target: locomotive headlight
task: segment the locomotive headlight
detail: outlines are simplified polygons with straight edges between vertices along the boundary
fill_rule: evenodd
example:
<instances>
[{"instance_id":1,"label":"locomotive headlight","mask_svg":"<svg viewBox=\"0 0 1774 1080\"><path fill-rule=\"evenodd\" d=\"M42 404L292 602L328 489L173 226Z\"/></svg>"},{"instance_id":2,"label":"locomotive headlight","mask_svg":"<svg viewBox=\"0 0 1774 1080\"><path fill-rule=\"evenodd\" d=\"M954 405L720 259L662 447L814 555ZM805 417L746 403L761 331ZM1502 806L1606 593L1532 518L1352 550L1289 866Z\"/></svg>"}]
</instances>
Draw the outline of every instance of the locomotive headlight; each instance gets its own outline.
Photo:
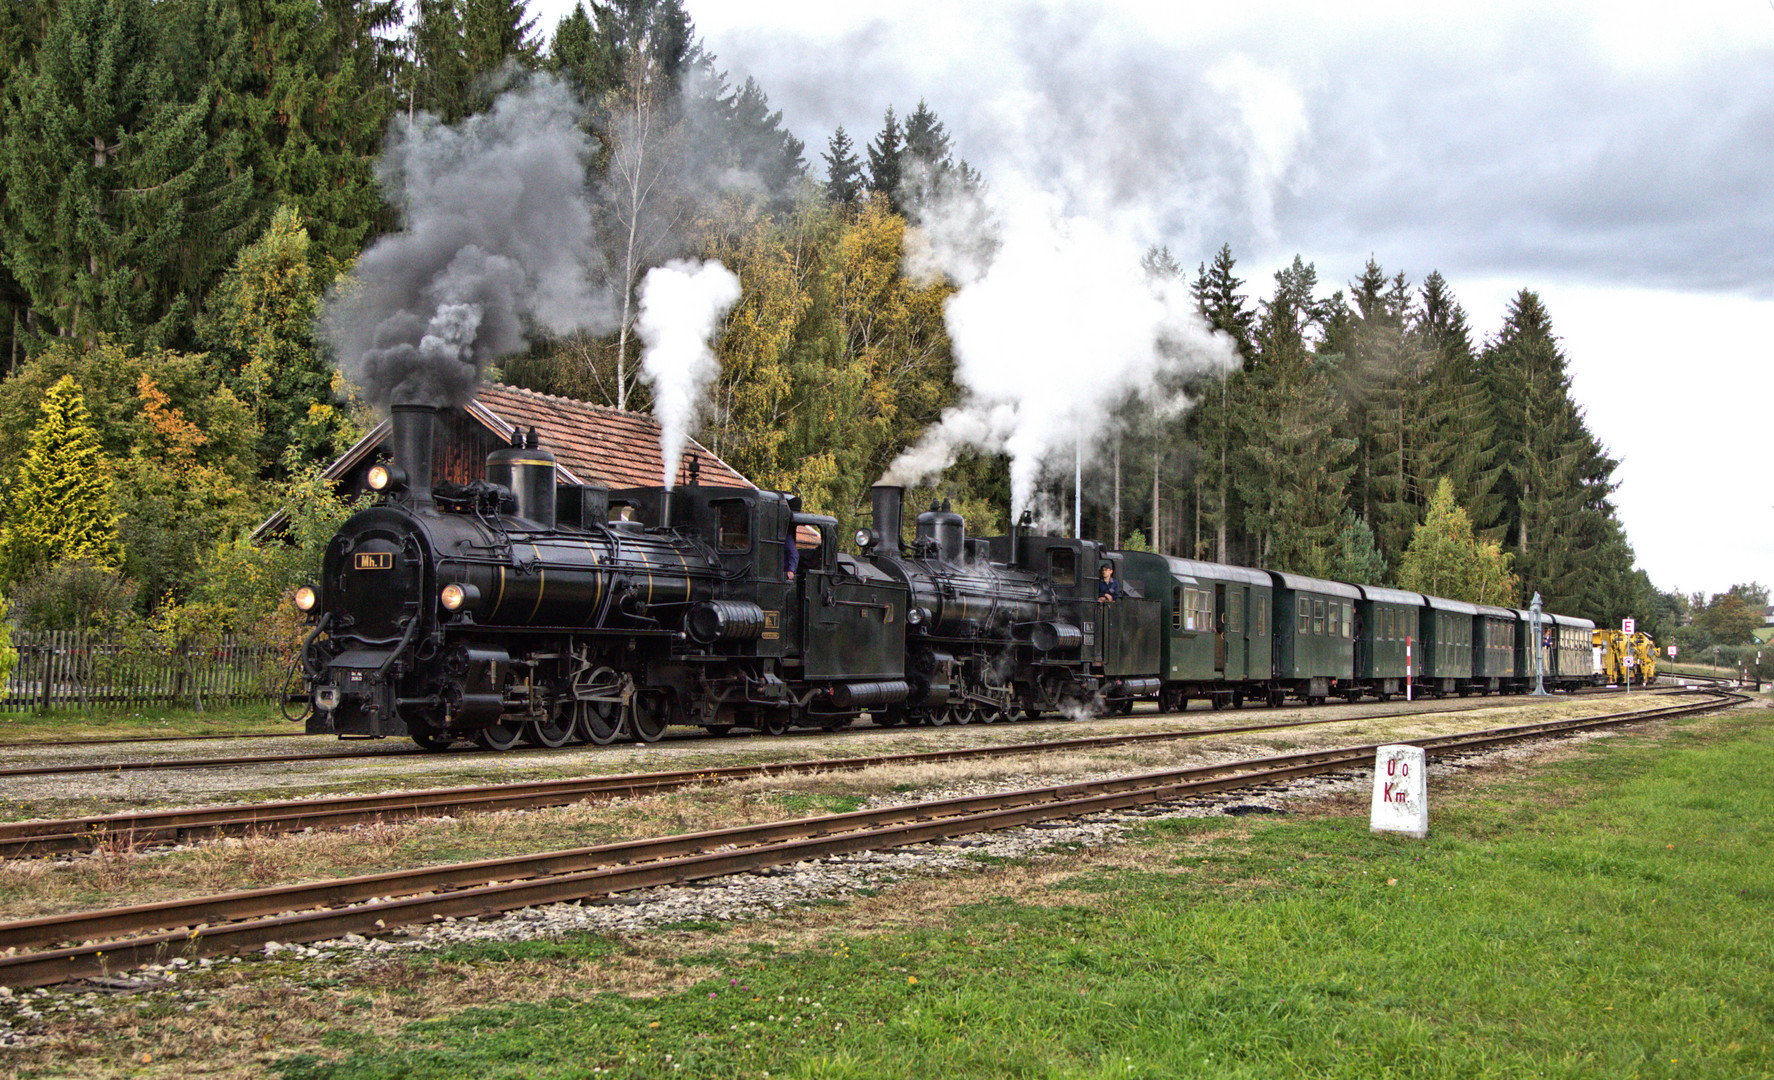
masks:
<instances>
[{"instance_id":1,"label":"locomotive headlight","mask_svg":"<svg viewBox=\"0 0 1774 1080\"><path fill-rule=\"evenodd\" d=\"M308 612L313 610L317 603L317 594L311 586L303 586L294 591L293 602L297 609L303 612Z\"/></svg>"},{"instance_id":2,"label":"locomotive headlight","mask_svg":"<svg viewBox=\"0 0 1774 1080\"><path fill-rule=\"evenodd\" d=\"M474 585L453 583L443 587L440 593L440 603L447 611L456 612L470 605L479 598L479 591Z\"/></svg>"},{"instance_id":3,"label":"locomotive headlight","mask_svg":"<svg viewBox=\"0 0 1774 1080\"><path fill-rule=\"evenodd\" d=\"M370 467L365 474L365 482L370 489L378 493L389 493L403 491L406 485L406 476L402 469L392 463L379 463Z\"/></svg>"},{"instance_id":4,"label":"locomotive headlight","mask_svg":"<svg viewBox=\"0 0 1774 1080\"><path fill-rule=\"evenodd\" d=\"M855 533L853 539L858 548L865 551L875 546L875 535L872 529L865 528L858 528Z\"/></svg>"},{"instance_id":5,"label":"locomotive headlight","mask_svg":"<svg viewBox=\"0 0 1774 1080\"><path fill-rule=\"evenodd\" d=\"M913 606L908 608L906 615L906 621L909 625L916 626L921 624L924 619L924 613L920 607Z\"/></svg>"}]
</instances>

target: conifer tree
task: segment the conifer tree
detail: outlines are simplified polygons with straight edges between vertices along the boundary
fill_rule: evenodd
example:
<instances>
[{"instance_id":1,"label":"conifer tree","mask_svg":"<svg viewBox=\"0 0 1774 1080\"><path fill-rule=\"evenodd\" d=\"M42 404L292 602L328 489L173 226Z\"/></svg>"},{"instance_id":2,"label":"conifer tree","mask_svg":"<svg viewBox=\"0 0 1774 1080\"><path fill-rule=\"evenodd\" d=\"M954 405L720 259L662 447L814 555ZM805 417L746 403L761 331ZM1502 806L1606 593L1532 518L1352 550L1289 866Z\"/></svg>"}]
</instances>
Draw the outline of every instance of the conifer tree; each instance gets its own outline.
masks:
<instances>
[{"instance_id":1,"label":"conifer tree","mask_svg":"<svg viewBox=\"0 0 1774 1080\"><path fill-rule=\"evenodd\" d=\"M1256 314L1246 308L1246 297L1239 292L1245 282L1234 275L1236 263L1228 244L1223 244L1210 265L1204 263L1199 266L1196 278L1191 284L1191 292L1197 304L1197 309L1209 326L1232 337L1247 371L1254 353L1252 335Z\"/></svg>"},{"instance_id":2,"label":"conifer tree","mask_svg":"<svg viewBox=\"0 0 1774 1080\"><path fill-rule=\"evenodd\" d=\"M569 82L586 101L593 101L614 87L620 79L620 66L611 28L594 22L581 1L571 13L561 19L551 39L546 67Z\"/></svg>"},{"instance_id":3,"label":"conifer tree","mask_svg":"<svg viewBox=\"0 0 1774 1080\"><path fill-rule=\"evenodd\" d=\"M855 154L853 142L841 124L834 132L829 141L827 150L822 156L827 168L827 179L825 190L828 199L840 204L849 204L855 201L863 190L863 172L860 161Z\"/></svg>"},{"instance_id":4,"label":"conifer tree","mask_svg":"<svg viewBox=\"0 0 1774 1080\"><path fill-rule=\"evenodd\" d=\"M902 157L904 153L904 144L900 125L893 109L890 105L885 112L882 128L867 148L868 168L868 190L884 195L897 210L898 191L902 178Z\"/></svg>"},{"instance_id":5,"label":"conifer tree","mask_svg":"<svg viewBox=\"0 0 1774 1080\"><path fill-rule=\"evenodd\" d=\"M1583 489L1584 474L1599 451L1571 399L1567 362L1552 330L1551 318L1537 294L1524 288L1512 302L1499 335L1487 347L1483 362L1496 422L1496 441L1503 468L1499 486L1506 501L1507 541L1515 551L1525 584L1549 597L1569 595L1579 584L1570 574L1576 554L1559 536L1576 527L1588 495Z\"/></svg>"},{"instance_id":6,"label":"conifer tree","mask_svg":"<svg viewBox=\"0 0 1774 1080\"><path fill-rule=\"evenodd\" d=\"M1424 397L1419 407L1425 416L1422 467L1424 475L1449 478L1478 535L1491 539L1502 539L1503 500L1496 490L1501 468L1493 442L1494 423L1489 396L1473 347L1465 312L1452 295L1441 273L1431 272L1421 286L1412 332L1430 356Z\"/></svg>"},{"instance_id":7,"label":"conifer tree","mask_svg":"<svg viewBox=\"0 0 1774 1080\"><path fill-rule=\"evenodd\" d=\"M238 134L212 139L216 87L178 87L167 59L161 24L148 0L63 0L30 69L9 84L0 131L0 166L7 174L5 214L0 220L0 253L28 294L42 331L92 342L101 332L119 332L140 340L166 342L182 334L204 290L251 232L251 174L240 163Z\"/></svg>"},{"instance_id":8,"label":"conifer tree","mask_svg":"<svg viewBox=\"0 0 1774 1080\"><path fill-rule=\"evenodd\" d=\"M242 158L253 173L258 194L254 204L267 216L281 204L298 208L313 239L335 260L351 259L389 218L373 169L395 104L392 47L379 35L400 23L399 0L220 0L239 9L239 63L210 72L219 89L218 122L223 130L237 130L244 139Z\"/></svg>"},{"instance_id":9,"label":"conifer tree","mask_svg":"<svg viewBox=\"0 0 1774 1080\"><path fill-rule=\"evenodd\" d=\"M468 113L470 72L464 37L461 0L418 0L415 19L409 31L408 46L410 58L405 86L408 112L420 111L432 113L447 123L455 123Z\"/></svg>"},{"instance_id":10,"label":"conifer tree","mask_svg":"<svg viewBox=\"0 0 1774 1080\"><path fill-rule=\"evenodd\" d=\"M805 174L806 164L802 156L805 145L782 126L783 115L780 110L771 110L767 96L754 79L748 76L727 102L724 137L732 164L739 172L755 176L778 207L786 206L792 199L795 183Z\"/></svg>"},{"instance_id":11,"label":"conifer tree","mask_svg":"<svg viewBox=\"0 0 1774 1080\"><path fill-rule=\"evenodd\" d=\"M1250 377L1239 427L1249 435L1235 452L1232 472L1250 534L1252 563L1321 576L1328 572L1334 540L1341 527L1346 489L1353 467L1354 441L1336 433L1342 419L1328 368L1313 355L1307 334L1341 304L1340 297L1327 302L1316 297L1316 269L1296 255L1291 265L1276 273L1276 293L1263 302L1256 333L1259 355Z\"/></svg>"},{"instance_id":12,"label":"conifer tree","mask_svg":"<svg viewBox=\"0 0 1774 1080\"><path fill-rule=\"evenodd\" d=\"M31 433L30 448L6 492L5 523L0 528L0 556L9 582L18 582L41 568L73 560L115 567L122 555L118 540L118 515L113 501L111 467L102 452L81 394L72 377L64 375L46 394L39 422Z\"/></svg>"}]
</instances>

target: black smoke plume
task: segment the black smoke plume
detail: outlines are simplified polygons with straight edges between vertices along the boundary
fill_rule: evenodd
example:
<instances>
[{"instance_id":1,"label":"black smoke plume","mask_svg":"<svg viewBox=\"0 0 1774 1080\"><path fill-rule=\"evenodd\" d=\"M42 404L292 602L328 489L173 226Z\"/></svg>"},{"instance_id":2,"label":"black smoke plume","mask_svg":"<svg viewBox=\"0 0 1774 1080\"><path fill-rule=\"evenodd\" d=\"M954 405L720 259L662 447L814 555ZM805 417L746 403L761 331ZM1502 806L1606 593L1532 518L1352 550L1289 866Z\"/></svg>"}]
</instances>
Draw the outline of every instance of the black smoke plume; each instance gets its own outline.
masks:
<instances>
[{"instance_id":1,"label":"black smoke plume","mask_svg":"<svg viewBox=\"0 0 1774 1080\"><path fill-rule=\"evenodd\" d=\"M609 327L614 321L606 281L592 238L586 171L593 143L576 125L574 96L556 80L540 76L498 98L490 110L450 127L427 115L396 125L380 163L382 187L402 213L404 230L381 238L363 253L350 279L329 296L321 330L336 352L341 370L373 403L460 406L472 398L485 366L524 347L531 327L556 333Z\"/></svg>"}]
</instances>

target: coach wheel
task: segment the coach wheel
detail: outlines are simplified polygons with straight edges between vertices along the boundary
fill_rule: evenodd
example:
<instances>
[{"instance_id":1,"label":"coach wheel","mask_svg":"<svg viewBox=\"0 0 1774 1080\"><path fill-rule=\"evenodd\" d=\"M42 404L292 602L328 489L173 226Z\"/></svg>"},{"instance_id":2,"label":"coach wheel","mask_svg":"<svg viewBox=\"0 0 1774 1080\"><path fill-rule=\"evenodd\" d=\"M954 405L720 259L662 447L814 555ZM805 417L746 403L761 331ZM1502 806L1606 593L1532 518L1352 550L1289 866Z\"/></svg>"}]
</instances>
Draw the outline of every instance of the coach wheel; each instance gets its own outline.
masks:
<instances>
[{"instance_id":1,"label":"coach wheel","mask_svg":"<svg viewBox=\"0 0 1774 1080\"><path fill-rule=\"evenodd\" d=\"M1213 711L1221 711L1227 703L1227 697L1223 694L1217 692L1209 695L1210 706Z\"/></svg>"},{"instance_id":2,"label":"coach wheel","mask_svg":"<svg viewBox=\"0 0 1774 1080\"><path fill-rule=\"evenodd\" d=\"M1234 691L1232 695L1232 705L1234 709L1243 709L1245 702L1245 697L1243 691Z\"/></svg>"},{"instance_id":3,"label":"coach wheel","mask_svg":"<svg viewBox=\"0 0 1774 1080\"><path fill-rule=\"evenodd\" d=\"M558 718L525 722L521 729L521 737L524 742L533 746L545 748L557 748L563 746L573 739L576 723L564 714Z\"/></svg>"},{"instance_id":4,"label":"coach wheel","mask_svg":"<svg viewBox=\"0 0 1774 1080\"><path fill-rule=\"evenodd\" d=\"M516 746L522 737L522 724L512 724L496 723L477 730L473 736L475 742L484 749L494 751L507 751Z\"/></svg>"},{"instance_id":5,"label":"coach wheel","mask_svg":"<svg viewBox=\"0 0 1774 1080\"><path fill-rule=\"evenodd\" d=\"M631 726L633 736L639 741L645 743L655 743L662 737L669 723L669 710L670 704L665 691L654 689L636 692L632 703Z\"/></svg>"},{"instance_id":6,"label":"coach wheel","mask_svg":"<svg viewBox=\"0 0 1774 1080\"><path fill-rule=\"evenodd\" d=\"M1276 689L1268 691L1268 696L1267 703L1269 708L1278 708L1282 706L1286 693L1282 690Z\"/></svg>"},{"instance_id":7,"label":"coach wheel","mask_svg":"<svg viewBox=\"0 0 1774 1080\"><path fill-rule=\"evenodd\" d=\"M1377 694L1378 700L1382 703L1387 703L1392 699L1393 695L1390 693L1386 693L1382 692Z\"/></svg>"},{"instance_id":8,"label":"coach wheel","mask_svg":"<svg viewBox=\"0 0 1774 1080\"><path fill-rule=\"evenodd\" d=\"M626 725L626 706L618 701L582 701L575 704L575 726L581 740L597 745L609 745L622 736Z\"/></svg>"}]
</instances>

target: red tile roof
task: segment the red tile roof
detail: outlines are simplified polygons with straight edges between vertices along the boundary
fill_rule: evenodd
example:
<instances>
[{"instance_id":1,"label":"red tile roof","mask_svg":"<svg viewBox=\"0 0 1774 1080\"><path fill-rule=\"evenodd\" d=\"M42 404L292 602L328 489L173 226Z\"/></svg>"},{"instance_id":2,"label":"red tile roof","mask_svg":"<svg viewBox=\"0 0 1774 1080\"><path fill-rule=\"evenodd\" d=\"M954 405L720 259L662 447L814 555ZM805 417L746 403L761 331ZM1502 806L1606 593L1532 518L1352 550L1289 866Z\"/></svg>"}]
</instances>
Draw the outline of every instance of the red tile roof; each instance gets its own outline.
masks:
<instances>
[{"instance_id":1,"label":"red tile roof","mask_svg":"<svg viewBox=\"0 0 1774 1080\"><path fill-rule=\"evenodd\" d=\"M502 438L510 440L513 428L536 428L542 448L549 449L577 482L614 488L660 485L664 466L657 422L650 416L499 384L483 384L469 412L478 416L477 404L490 414L490 427ZM694 454L699 464L701 485L756 487L696 441L690 439L676 482L689 483L689 455Z\"/></svg>"},{"instance_id":2,"label":"red tile roof","mask_svg":"<svg viewBox=\"0 0 1774 1080\"><path fill-rule=\"evenodd\" d=\"M474 400L463 411L469 419L486 427L497 439L509 443L517 429L536 429L541 446L554 454L561 471L560 482L617 488L659 486L664 469L659 441L660 425L650 416L499 384L483 384ZM704 486L749 487L756 486L692 438L678 470L678 483L690 483L690 459L693 454L700 468L698 482ZM387 440L390 425L385 419L322 472L324 479L342 482ZM289 518L281 508L256 529L251 538L255 543L279 532Z\"/></svg>"}]
</instances>

